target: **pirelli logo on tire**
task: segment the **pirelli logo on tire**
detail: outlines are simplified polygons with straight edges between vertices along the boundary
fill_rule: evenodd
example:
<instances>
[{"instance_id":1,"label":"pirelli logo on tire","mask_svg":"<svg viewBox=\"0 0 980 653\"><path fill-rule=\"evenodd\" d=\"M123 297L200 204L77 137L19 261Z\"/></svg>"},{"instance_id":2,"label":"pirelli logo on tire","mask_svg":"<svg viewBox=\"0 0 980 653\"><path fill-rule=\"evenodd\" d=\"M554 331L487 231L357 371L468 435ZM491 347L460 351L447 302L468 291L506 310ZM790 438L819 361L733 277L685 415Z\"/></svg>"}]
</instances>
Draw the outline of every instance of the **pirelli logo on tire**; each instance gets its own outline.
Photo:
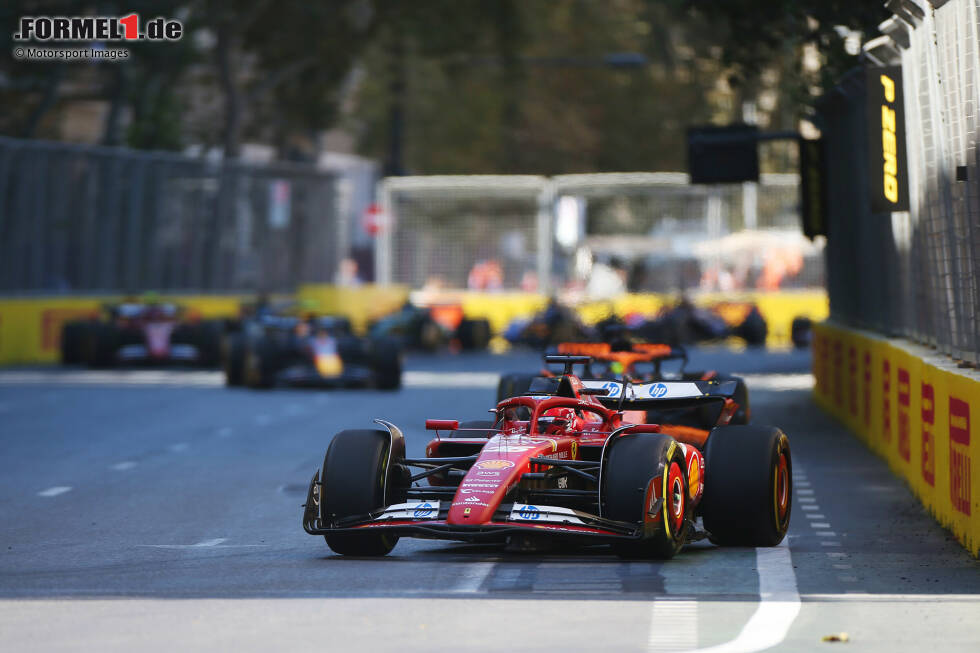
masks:
<instances>
[{"instance_id":1,"label":"pirelli logo on tire","mask_svg":"<svg viewBox=\"0 0 980 653\"><path fill-rule=\"evenodd\" d=\"M949 431L950 499L955 510L962 514L967 516L971 515L971 486L972 480L970 450L970 406L966 401L951 396L949 402Z\"/></svg>"}]
</instances>

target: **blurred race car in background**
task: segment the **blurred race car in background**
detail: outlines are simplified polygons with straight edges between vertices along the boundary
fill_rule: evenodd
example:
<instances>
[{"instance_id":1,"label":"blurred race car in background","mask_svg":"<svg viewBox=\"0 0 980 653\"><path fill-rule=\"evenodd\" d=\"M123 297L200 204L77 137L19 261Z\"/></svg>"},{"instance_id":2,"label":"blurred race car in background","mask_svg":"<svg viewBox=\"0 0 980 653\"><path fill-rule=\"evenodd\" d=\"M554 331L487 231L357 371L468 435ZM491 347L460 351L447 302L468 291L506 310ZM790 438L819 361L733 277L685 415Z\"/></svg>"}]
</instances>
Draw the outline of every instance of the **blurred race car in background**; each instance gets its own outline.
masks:
<instances>
[{"instance_id":1,"label":"blurred race car in background","mask_svg":"<svg viewBox=\"0 0 980 653\"><path fill-rule=\"evenodd\" d=\"M349 320L345 316L318 315L295 304L289 303L274 307L261 306L239 321L231 323L223 343L223 364L227 386L246 385L253 388L268 388L278 385L340 387L373 387L381 389L396 389L400 387L402 374L401 349L398 341L390 338L360 338L353 334Z\"/></svg>"},{"instance_id":2,"label":"blurred race car in background","mask_svg":"<svg viewBox=\"0 0 980 653\"><path fill-rule=\"evenodd\" d=\"M431 352L449 347L454 349L471 350L485 350L488 346L492 335L489 320L482 318L466 318L461 305L453 303L441 303L428 306L419 306L407 301L401 309L376 321L369 326L369 333L372 338L389 338L398 340L404 348Z\"/></svg>"},{"instance_id":3,"label":"blurred race car in background","mask_svg":"<svg viewBox=\"0 0 980 653\"><path fill-rule=\"evenodd\" d=\"M504 332L504 337L512 344L541 349L563 342L578 340L583 341L613 342L626 338L646 342L656 342L674 346L723 340L732 337L742 338L748 346L765 346L769 326L755 304L744 302L726 302L707 307L698 306L685 299L672 306L665 307L654 316L637 313L620 316L613 314L593 325L585 325L574 310L552 299L543 311L530 318L514 320Z\"/></svg>"},{"instance_id":4,"label":"blurred race car in background","mask_svg":"<svg viewBox=\"0 0 980 653\"><path fill-rule=\"evenodd\" d=\"M566 366L553 388L499 401L488 421L426 420L426 428L438 432L421 458L407 458L403 431L387 421L375 420L382 428L340 431L330 443L321 469L312 476L304 506L303 527L309 534L323 535L333 552L357 557L388 554L401 536L508 544L526 550L572 541L611 545L617 554L633 558L671 558L688 542L707 537L718 545L775 546L784 538L791 517L792 464L788 437L777 427L728 424L735 410L733 381L677 381L646 383L588 381L571 374L574 364L589 364L589 357L554 357L552 361ZM670 424L671 415L682 408L703 415L705 424L698 428L681 428ZM657 418L647 423L630 423L624 415L640 412ZM703 517L703 532L694 522Z\"/></svg>"},{"instance_id":5,"label":"blurred race car in background","mask_svg":"<svg viewBox=\"0 0 980 653\"><path fill-rule=\"evenodd\" d=\"M505 339L512 345L521 345L537 349L543 349L565 341L594 339L598 331L583 324L576 312L570 307L561 304L553 297L544 309L532 317L517 319L510 323L503 334Z\"/></svg>"},{"instance_id":6,"label":"blurred race car in background","mask_svg":"<svg viewBox=\"0 0 980 653\"><path fill-rule=\"evenodd\" d=\"M732 397L737 407L730 420L731 424L749 424L751 414L747 386L741 377L712 370L688 371L686 367L688 360L687 351L682 347L653 343L634 343L620 341L615 344L571 342L559 344L553 353L563 356L578 356L587 358L580 377L588 381L608 381L612 390L624 379L633 383L651 383L661 381L714 381L735 383ZM525 394L533 388L548 389L559 381L560 373L548 368L548 364L555 360L554 355L545 354L545 367L537 372L513 372L501 374L497 390L497 401ZM664 365L676 362L676 368L670 369Z\"/></svg>"},{"instance_id":7,"label":"blurred race car in background","mask_svg":"<svg viewBox=\"0 0 980 653\"><path fill-rule=\"evenodd\" d=\"M66 364L85 364L91 367L109 367L122 364L143 364L154 365L176 363L215 367L220 363L220 348L223 325L221 321L189 318L183 308L175 304L150 299L145 301L131 301L103 306L100 316L93 319L67 322L62 329L60 343L61 361Z\"/></svg>"},{"instance_id":8,"label":"blurred race car in background","mask_svg":"<svg viewBox=\"0 0 980 653\"><path fill-rule=\"evenodd\" d=\"M722 340L731 337L741 338L749 346L765 346L768 333L768 324L755 304L747 302L726 302L707 307L698 306L683 297L676 305L666 307L652 318L640 314L628 315L624 318L613 316L595 325L601 341L608 342L627 336L641 341L664 343L673 346Z\"/></svg>"}]
</instances>

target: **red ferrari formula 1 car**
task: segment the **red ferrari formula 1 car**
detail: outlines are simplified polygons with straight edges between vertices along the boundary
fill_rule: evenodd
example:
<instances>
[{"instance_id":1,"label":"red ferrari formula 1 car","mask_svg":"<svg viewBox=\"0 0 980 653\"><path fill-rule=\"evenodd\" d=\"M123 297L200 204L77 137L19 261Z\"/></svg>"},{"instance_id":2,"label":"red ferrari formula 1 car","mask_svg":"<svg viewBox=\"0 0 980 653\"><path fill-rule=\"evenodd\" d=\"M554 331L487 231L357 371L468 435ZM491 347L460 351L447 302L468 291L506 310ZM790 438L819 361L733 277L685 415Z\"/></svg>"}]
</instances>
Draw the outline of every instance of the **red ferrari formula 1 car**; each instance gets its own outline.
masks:
<instances>
[{"instance_id":1,"label":"red ferrari formula 1 car","mask_svg":"<svg viewBox=\"0 0 980 653\"><path fill-rule=\"evenodd\" d=\"M775 546L784 538L790 520L792 465L788 438L779 428L728 424L736 409L733 382L701 381L623 383L611 397L608 381L583 381L573 374L573 365L589 363L589 357L561 356L547 361L566 365L555 391L510 398L496 404L493 421L461 423L455 420L427 420L426 428L437 432L422 458L406 458L403 433L392 423L376 419L381 429L341 431L330 443L322 468L311 479L303 519L306 532L324 536L330 549L344 555L387 555L401 536L509 543L527 547L546 539L610 543L621 556L670 558L688 542L706 536L719 545ZM668 412L692 404L715 416L713 429L652 423L634 424L624 420L625 411ZM693 526L698 516L703 517L703 532Z\"/></svg>"}]
</instances>

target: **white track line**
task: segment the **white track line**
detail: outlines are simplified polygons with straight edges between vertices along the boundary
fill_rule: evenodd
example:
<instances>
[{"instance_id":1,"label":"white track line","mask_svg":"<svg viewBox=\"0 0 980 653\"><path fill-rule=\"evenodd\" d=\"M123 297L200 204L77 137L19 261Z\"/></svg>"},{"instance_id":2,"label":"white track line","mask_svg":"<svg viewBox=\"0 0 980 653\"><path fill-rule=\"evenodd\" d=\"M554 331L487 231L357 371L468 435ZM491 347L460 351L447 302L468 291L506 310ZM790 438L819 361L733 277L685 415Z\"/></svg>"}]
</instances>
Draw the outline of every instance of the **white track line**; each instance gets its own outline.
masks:
<instances>
[{"instance_id":1,"label":"white track line","mask_svg":"<svg viewBox=\"0 0 980 653\"><path fill-rule=\"evenodd\" d=\"M736 638L720 645L699 649L696 653L751 653L775 646L782 642L800 611L801 603L791 557L787 543L785 539L782 544L776 547L756 549L760 591L760 602L757 609Z\"/></svg>"},{"instance_id":2,"label":"white track line","mask_svg":"<svg viewBox=\"0 0 980 653\"><path fill-rule=\"evenodd\" d=\"M694 649L697 645L698 633L698 603L694 600L684 600L666 598L655 600L653 604L647 650L652 652L673 651L688 651Z\"/></svg>"},{"instance_id":3,"label":"white track line","mask_svg":"<svg viewBox=\"0 0 980 653\"><path fill-rule=\"evenodd\" d=\"M55 486L38 492L38 496L45 497L54 497L68 492L73 488L70 486Z\"/></svg>"},{"instance_id":4,"label":"white track line","mask_svg":"<svg viewBox=\"0 0 980 653\"><path fill-rule=\"evenodd\" d=\"M448 373L431 371L404 371L402 378L403 387L411 388L496 388L499 382L500 374L485 372L452 372Z\"/></svg>"},{"instance_id":5,"label":"white track line","mask_svg":"<svg viewBox=\"0 0 980 653\"><path fill-rule=\"evenodd\" d=\"M121 471L125 471L136 467L137 463L132 461L122 461L124 462L116 463L110 467L114 470Z\"/></svg>"}]
</instances>

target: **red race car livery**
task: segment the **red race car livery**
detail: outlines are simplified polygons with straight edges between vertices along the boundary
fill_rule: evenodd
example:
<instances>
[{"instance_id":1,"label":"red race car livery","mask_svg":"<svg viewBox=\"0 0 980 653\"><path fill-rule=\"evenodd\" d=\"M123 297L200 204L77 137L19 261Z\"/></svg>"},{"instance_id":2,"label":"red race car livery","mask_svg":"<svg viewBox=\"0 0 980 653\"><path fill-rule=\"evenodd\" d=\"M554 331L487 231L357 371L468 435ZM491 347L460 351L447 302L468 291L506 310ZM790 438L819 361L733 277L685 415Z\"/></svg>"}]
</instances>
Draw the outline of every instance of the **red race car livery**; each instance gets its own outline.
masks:
<instances>
[{"instance_id":1,"label":"red race car livery","mask_svg":"<svg viewBox=\"0 0 980 653\"><path fill-rule=\"evenodd\" d=\"M427 420L426 428L437 432L422 458L406 458L404 436L394 424L376 419L382 429L340 431L329 445L322 468L311 478L303 520L306 532L324 536L331 550L344 555L385 555L401 536L530 544L545 539L610 543L618 553L632 557L672 558L687 542L706 536L718 544L774 546L784 538L790 517L792 467L788 438L779 428L728 424L738 407L731 397L735 383L710 380L644 383L579 380L571 366L585 362L582 356L562 356L566 369L552 390L505 399L492 410L494 420L463 423L453 420ZM665 421L692 406L699 417L714 420L711 429ZM664 423L629 423L626 415L664 415ZM694 527L697 517L703 517L703 530Z\"/></svg>"}]
</instances>

